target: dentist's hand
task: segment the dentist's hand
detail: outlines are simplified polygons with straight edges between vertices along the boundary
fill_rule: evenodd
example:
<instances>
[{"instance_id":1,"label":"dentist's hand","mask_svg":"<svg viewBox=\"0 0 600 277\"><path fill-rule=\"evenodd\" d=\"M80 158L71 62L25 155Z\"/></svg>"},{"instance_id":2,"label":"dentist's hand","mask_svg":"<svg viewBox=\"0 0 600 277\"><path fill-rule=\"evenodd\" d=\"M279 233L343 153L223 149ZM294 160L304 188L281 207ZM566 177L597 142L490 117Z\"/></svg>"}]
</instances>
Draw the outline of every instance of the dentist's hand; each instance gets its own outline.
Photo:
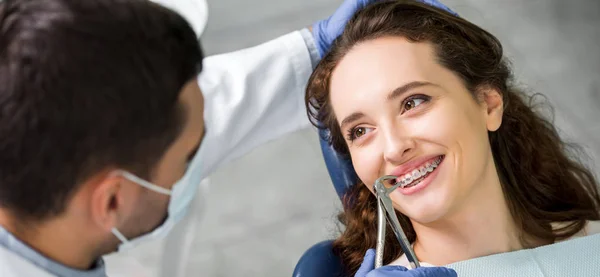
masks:
<instances>
[{"instance_id":1,"label":"dentist's hand","mask_svg":"<svg viewBox=\"0 0 600 277\"><path fill-rule=\"evenodd\" d=\"M375 255L375 251L370 248L365 255L363 262L361 266L355 275L355 277L457 277L457 273L453 269L442 267L421 267L411 270L401 266L384 266L374 270Z\"/></svg>"},{"instance_id":2,"label":"dentist's hand","mask_svg":"<svg viewBox=\"0 0 600 277\"><path fill-rule=\"evenodd\" d=\"M354 14L357 11L369 4L378 1L376 0L345 0L332 16L324 20L319 21L313 24L312 29L312 33L315 39L315 43L321 57L322 57L327 53L335 39L342 33L347 22ZM421 2L450 12L456 15L456 14L443 4L437 0L420 0Z\"/></svg>"},{"instance_id":3,"label":"dentist's hand","mask_svg":"<svg viewBox=\"0 0 600 277\"><path fill-rule=\"evenodd\" d=\"M357 11L369 4L374 2L377 0L345 0L329 18L314 23L312 27L312 32L315 39L315 43L321 57L322 57L327 53L333 42L342 32L347 22L355 13Z\"/></svg>"}]
</instances>

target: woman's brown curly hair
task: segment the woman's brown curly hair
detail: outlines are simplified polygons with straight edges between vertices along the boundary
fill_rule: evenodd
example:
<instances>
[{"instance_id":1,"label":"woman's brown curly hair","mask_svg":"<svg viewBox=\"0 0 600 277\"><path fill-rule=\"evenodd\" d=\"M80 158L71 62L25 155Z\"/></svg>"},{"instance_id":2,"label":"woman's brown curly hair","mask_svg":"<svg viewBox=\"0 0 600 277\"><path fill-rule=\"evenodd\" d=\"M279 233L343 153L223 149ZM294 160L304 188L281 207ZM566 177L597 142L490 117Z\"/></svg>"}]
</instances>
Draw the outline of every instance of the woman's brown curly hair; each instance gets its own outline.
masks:
<instances>
[{"instance_id":1,"label":"woman's brown curly hair","mask_svg":"<svg viewBox=\"0 0 600 277\"><path fill-rule=\"evenodd\" d=\"M593 175L577 158L580 153L575 146L562 141L555 127L536 110L535 98L527 95L512 85L510 67L504 58L502 45L493 35L466 20L439 9L414 1L380 1L366 7L357 13L348 23L343 33L336 41L331 51L323 58L310 78L306 96L306 103L309 116L315 126L328 129L330 133L328 140L339 153L350 154L330 103L329 89L331 75L340 60L356 45L362 42L388 36L397 36L405 38L412 42L429 42L435 47L438 62L461 78L469 91L473 92L485 87L497 89L501 93L505 104L502 125L497 131L489 133L491 148L506 199L512 216L521 232L521 241L525 247L531 247L531 240L554 241L570 237L583 229L588 220L600 220L598 184ZM334 250L340 257L348 274L354 274L360 265L365 252L376 245L376 199L365 185L359 184L350 189L343 199L344 209L339 218L345 229L342 234L334 243ZM398 258L403 254L392 232L388 229L383 263L389 263ZM396 212L410 242L415 242L416 234L408 217ZM560 229L553 229L550 223L564 223Z\"/></svg>"}]
</instances>

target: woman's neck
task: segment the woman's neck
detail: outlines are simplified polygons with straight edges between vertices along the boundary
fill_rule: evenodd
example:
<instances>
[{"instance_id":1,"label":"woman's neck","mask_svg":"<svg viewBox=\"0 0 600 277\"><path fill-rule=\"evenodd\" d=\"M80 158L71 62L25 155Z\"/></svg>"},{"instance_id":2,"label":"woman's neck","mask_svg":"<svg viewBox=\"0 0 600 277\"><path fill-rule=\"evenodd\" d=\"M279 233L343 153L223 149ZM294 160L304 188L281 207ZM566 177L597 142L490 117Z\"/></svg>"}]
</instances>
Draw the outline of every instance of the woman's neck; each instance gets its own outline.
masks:
<instances>
[{"instance_id":1,"label":"woman's neck","mask_svg":"<svg viewBox=\"0 0 600 277\"><path fill-rule=\"evenodd\" d=\"M443 219L435 222L424 224L412 222L417 235L417 239L414 245L416 256L422 261L436 265L442 265L483 256L522 249L523 247L520 241L519 231L512 217L502 191L497 175L491 173L492 178L481 178L492 180L483 181L477 189L472 192L467 201Z\"/></svg>"}]
</instances>

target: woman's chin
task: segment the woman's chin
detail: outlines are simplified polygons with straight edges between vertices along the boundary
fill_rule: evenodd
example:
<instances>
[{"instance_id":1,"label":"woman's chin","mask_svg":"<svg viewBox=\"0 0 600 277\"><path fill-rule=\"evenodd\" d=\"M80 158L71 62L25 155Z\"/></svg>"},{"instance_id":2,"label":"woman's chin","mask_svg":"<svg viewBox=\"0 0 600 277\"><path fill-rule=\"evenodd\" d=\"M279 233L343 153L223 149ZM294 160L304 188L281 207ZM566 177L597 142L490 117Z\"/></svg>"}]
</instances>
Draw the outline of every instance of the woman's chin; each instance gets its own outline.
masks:
<instances>
[{"instance_id":1,"label":"woman's chin","mask_svg":"<svg viewBox=\"0 0 600 277\"><path fill-rule=\"evenodd\" d=\"M422 211L414 212L409 212L408 216L410 220L414 223L417 223L423 225L432 223L438 221L444 217L445 213L446 212L435 210L426 210Z\"/></svg>"},{"instance_id":2,"label":"woman's chin","mask_svg":"<svg viewBox=\"0 0 600 277\"><path fill-rule=\"evenodd\" d=\"M431 202L415 203L408 207L403 207L402 213L411 219L411 221L421 224L426 224L441 220L447 215L448 208L443 201L433 201Z\"/></svg>"},{"instance_id":3,"label":"woman's chin","mask_svg":"<svg viewBox=\"0 0 600 277\"><path fill-rule=\"evenodd\" d=\"M395 204L396 209L403 214L408 217L413 221L420 223L427 223L435 221L445 216L448 210L447 207L441 199L420 199L420 201L399 201L393 198L391 199L395 203L402 203L401 205Z\"/></svg>"}]
</instances>

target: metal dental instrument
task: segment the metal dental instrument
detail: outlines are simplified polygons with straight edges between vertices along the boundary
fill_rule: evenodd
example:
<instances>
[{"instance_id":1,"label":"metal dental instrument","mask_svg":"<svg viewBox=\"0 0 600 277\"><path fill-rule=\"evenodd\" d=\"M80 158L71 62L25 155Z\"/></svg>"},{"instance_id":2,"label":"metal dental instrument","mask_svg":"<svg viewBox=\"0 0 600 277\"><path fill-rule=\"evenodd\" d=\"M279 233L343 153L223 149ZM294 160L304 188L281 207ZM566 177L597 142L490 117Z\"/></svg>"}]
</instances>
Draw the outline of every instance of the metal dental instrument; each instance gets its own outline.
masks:
<instances>
[{"instance_id":1,"label":"metal dental instrument","mask_svg":"<svg viewBox=\"0 0 600 277\"><path fill-rule=\"evenodd\" d=\"M401 247L405 254L412 268L420 267L419 262L400 224L391 201L389 194L399 187L400 183L397 183L388 189L384 186L384 182L397 179L397 176L388 176L390 175L378 178L374 185L374 190L376 194L378 205L378 227L376 251L375 262L375 268L380 268L383 264L383 255L385 243L386 225L386 218L399 242Z\"/></svg>"}]
</instances>

